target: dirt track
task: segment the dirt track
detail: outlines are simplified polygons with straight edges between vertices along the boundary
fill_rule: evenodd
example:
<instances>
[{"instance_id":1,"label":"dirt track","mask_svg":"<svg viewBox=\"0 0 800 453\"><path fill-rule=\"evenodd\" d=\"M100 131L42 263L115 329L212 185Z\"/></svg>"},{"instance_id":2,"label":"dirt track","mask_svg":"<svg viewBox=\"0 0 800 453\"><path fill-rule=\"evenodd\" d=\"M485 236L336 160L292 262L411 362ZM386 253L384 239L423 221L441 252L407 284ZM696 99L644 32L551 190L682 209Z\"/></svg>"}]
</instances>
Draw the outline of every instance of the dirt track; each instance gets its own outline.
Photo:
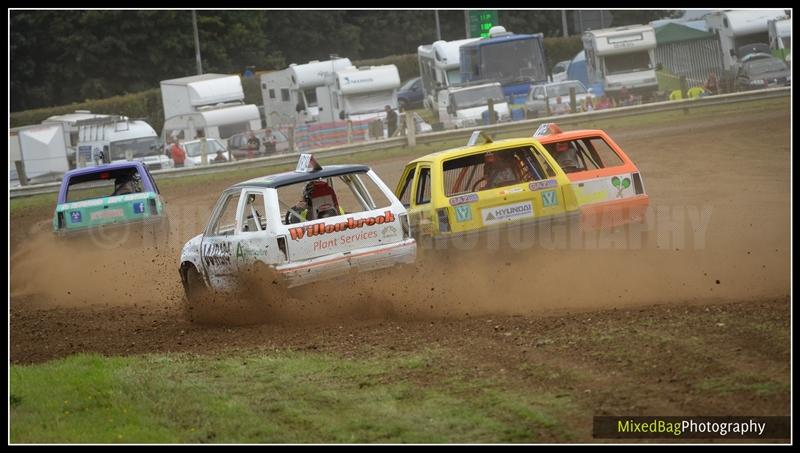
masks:
<instances>
[{"instance_id":1,"label":"dirt track","mask_svg":"<svg viewBox=\"0 0 800 453\"><path fill-rule=\"evenodd\" d=\"M495 253L479 258L425 261L415 270L400 270L360 277L356 289L341 290L341 285L313 288L279 307L264 308L270 318L266 328L197 327L185 322L181 308L183 294L176 268L181 245L201 228L220 190L232 180L201 187L185 187L163 191L170 208L173 230L168 250L87 250L79 244L59 244L49 235L50 207L11 219L11 361L36 362L81 351L121 354L177 350L206 353L232 347L260 349L274 343L291 347L313 344L335 351L349 349L347 338L310 335L338 326L390 322L399 325L397 336L384 331L385 344L402 344L406 327L417 330L431 322L447 322L454 327L435 334L459 338L461 331L469 332L476 317L519 316L536 320L570 313L658 304L711 305L727 302L772 301L782 305L789 293L789 108L660 125L608 131L640 167L655 217L649 241L640 248L619 247L621 242L599 243L600 249L538 250L534 253ZM370 163L389 185L394 185L407 158ZM229 343L218 338L232 329L236 331ZM664 225L673 225L674 235L666 235ZM427 330L416 331L425 343ZM294 343L293 338L318 338Z\"/></svg>"}]
</instances>

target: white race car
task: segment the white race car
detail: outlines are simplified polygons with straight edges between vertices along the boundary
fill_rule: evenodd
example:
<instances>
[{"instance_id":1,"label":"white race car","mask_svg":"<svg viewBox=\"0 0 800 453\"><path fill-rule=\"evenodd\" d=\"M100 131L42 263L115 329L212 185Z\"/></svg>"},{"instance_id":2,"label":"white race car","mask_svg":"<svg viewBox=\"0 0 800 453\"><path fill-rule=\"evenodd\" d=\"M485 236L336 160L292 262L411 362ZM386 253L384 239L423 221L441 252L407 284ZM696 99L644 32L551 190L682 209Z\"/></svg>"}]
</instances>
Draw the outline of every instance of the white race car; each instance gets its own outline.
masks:
<instances>
[{"instance_id":1,"label":"white race car","mask_svg":"<svg viewBox=\"0 0 800 453\"><path fill-rule=\"evenodd\" d=\"M224 292L235 290L238 284L237 278L244 270L266 266L282 277L286 289L347 274L352 270L363 272L403 264L413 263L416 257L416 243L412 237L406 209L379 177L369 167L362 165L335 165L320 167L310 154L303 154L295 171L256 178L232 186L224 191L216 203L204 232L192 238L184 245L180 260L180 274L190 307L209 290Z\"/></svg>"}]
</instances>

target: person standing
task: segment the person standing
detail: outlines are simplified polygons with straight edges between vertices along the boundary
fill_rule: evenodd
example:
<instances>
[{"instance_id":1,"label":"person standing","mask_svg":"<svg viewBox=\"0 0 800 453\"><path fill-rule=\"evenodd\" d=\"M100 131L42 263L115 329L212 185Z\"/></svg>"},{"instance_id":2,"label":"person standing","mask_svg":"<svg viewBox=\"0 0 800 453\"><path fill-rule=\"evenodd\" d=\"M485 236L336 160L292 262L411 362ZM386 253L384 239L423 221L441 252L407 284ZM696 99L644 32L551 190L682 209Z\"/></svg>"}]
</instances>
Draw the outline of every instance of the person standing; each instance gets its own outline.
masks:
<instances>
[{"instance_id":1,"label":"person standing","mask_svg":"<svg viewBox=\"0 0 800 453\"><path fill-rule=\"evenodd\" d=\"M180 145L178 139L176 138L171 147L171 157L174 163L174 167L177 168L183 167L186 156L186 153Z\"/></svg>"},{"instance_id":2,"label":"person standing","mask_svg":"<svg viewBox=\"0 0 800 453\"><path fill-rule=\"evenodd\" d=\"M394 135L397 130L398 122L398 117L396 112L388 105L385 106L387 126L388 137L390 138Z\"/></svg>"},{"instance_id":3,"label":"person standing","mask_svg":"<svg viewBox=\"0 0 800 453\"><path fill-rule=\"evenodd\" d=\"M718 94L719 90L719 86L717 78L715 72L709 72L708 77L703 87L709 95L714 95Z\"/></svg>"},{"instance_id":4,"label":"person standing","mask_svg":"<svg viewBox=\"0 0 800 453\"><path fill-rule=\"evenodd\" d=\"M261 143L259 139L255 136L254 132L250 131L249 138L247 142L248 154L248 158L252 158L255 157L255 153L259 151Z\"/></svg>"}]
</instances>

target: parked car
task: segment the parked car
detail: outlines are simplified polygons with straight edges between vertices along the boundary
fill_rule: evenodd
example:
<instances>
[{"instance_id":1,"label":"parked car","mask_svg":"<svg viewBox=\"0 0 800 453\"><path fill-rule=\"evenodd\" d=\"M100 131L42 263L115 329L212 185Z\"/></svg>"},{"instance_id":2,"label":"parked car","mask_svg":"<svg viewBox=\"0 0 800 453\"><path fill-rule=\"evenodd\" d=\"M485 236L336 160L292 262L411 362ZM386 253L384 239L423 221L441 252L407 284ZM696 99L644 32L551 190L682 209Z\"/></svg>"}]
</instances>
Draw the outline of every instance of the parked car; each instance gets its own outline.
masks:
<instances>
[{"instance_id":1,"label":"parked car","mask_svg":"<svg viewBox=\"0 0 800 453\"><path fill-rule=\"evenodd\" d=\"M206 139L206 145L207 163L210 164L225 162L230 162L232 159L230 152L220 140L215 138ZM189 167L198 165L202 165L202 143L199 139L181 143L186 153L186 157L184 162L184 166ZM218 158L220 150L222 153L222 159Z\"/></svg>"},{"instance_id":2,"label":"parked car","mask_svg":"<svg viewBox=\"0 0 800 453\"><path fill-rule=\"evenodd\" d=\"M406 109L420 108L423 106L424 94L420 76L409 80L399 89L397 94L398 100L398 105L405 110Z\"/></svg>"},{"instance_id":3,"label":"parked car","mask_svg":"<svg viewBox=\"0 0 800 453\"><path fill-rule=\"evenodd\" d=\"M567 80L567 70L571 61L572 60L566 60L558 62L553 68L552 73L552 78L553 82L561 82Z\"/></svg>"},{"instance_id":4,"label":"parked car","mask_svg":"<svg viewBox=\"0 0 800 453\"><path fill-rule=\"evenodd\" d=\"M791 84L791 72L785 62L767 53L758 52L749 54L743 58L738 66L735 82L737 92L741 91L782 86L787 86Z\"/></svg>"},{"instance_id":5,"label":"parked car","mask_svg":"<svg viewBox=\"0 0 800 453\"><path fill-rule=\"evenodd\" d=\"M562 97L562 103L568 104L570 100L570 89L575 88L576 104L578 106L587 98L591 98L592 94L580 81L574 80L569 80L562 82L557 82L533 86L524 105L529 117L534 117L547 115L547 104L549 101L551 113L553 111L558 97Z\"/></svg>"},{"instance_id":6,"label":"parked car","mask_svg":"<svg viewBox=\"0 0 800 453\"><path fill-rule=\"evenodd\" d=\"M234 135L227 140L228 148L235 160L256 157L261 157L274 154L288 152L289 148L288 138L280 130L272 128L263 129L245 132ZM258 150L251 151L248 142L251 132L259 139L260 145Z\"/></svg>"}]
</instances>

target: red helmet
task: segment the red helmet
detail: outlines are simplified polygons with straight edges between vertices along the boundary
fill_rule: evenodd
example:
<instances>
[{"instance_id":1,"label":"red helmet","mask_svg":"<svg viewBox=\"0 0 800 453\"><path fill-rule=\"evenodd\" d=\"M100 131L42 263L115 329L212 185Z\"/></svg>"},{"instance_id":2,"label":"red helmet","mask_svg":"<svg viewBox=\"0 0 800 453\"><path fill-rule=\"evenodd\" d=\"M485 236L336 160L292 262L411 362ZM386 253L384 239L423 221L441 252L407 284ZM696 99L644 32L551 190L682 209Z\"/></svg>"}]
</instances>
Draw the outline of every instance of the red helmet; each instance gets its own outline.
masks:
<instances>
[{"instance_id":1,"label":"red helmet","mask_svg":"<svg viewBox=\"0 0 800 453\"><path fill-rule=\"evenodd\" d=\"M568 151L569 147L569 143L567 142L557 142L555 147L557 152L561 153L564 152Z\"/></svg>"}]
</instances>

